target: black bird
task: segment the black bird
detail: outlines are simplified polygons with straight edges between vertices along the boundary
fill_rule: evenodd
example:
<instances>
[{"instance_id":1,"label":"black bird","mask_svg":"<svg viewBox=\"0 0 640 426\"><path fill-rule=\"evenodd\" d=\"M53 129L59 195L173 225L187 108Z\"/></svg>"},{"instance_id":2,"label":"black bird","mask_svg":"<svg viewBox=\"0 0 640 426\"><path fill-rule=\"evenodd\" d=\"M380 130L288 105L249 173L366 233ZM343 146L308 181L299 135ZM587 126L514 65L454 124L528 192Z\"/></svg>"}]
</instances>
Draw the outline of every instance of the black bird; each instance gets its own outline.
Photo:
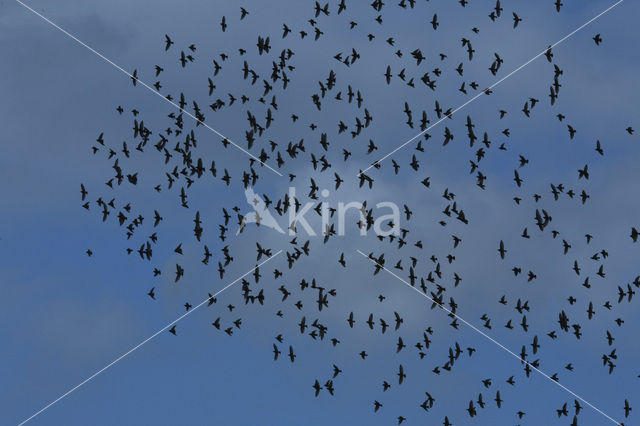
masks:
<instances>
[{"instance_id":1,"label":"black bird","mask_svg":"<svg viewBox=\"0 0 640 426\"><path fill-rule=\"evenodd\" d=\"M504 247L504 244L502 240L501 240L499 245L499 249L498 249L501 259L504 259L505 255L507 251Z\"/></svg>"},{"instance_id":2,"label":"black bird","mask_svg":"<svg viewBox=\"0 0 640 426\"><path fill-rule=\"evenodd\" d=\"M593 38L594 41L597 46L601 45L602 39L600 34L596 34Z\"/></svg>"},{"instance_id":3,"label":"black bird","mask_svg":"<svg viewBox=\"0 0 640 426\"><path fill-rule=\"evenodd\" d=\"M171 39L166 33L165 36L165 51L169 50L169 49L174 43Z\"/></svg>"}]
</instances>

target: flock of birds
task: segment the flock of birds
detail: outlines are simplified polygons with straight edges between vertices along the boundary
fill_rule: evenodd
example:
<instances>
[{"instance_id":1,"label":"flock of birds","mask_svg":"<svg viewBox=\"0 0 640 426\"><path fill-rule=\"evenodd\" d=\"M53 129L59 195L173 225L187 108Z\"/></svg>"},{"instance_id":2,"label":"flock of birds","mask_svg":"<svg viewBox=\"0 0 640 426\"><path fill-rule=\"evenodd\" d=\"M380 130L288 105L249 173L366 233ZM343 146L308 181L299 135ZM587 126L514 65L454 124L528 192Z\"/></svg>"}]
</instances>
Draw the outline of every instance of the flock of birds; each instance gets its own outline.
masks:
<instances>
[{"instance_id":1,"label":"flock of birds","mask_svg":"<svg viewBox=\"0 0 640 426\"><path fill-rule=\"evenodd\" d=\"M433 122L457 117L437 89L440 78L458 79L461 94L493 93L467 77L464 62L451 64L447 52L428 58L420 49L402 50L392 29L384 27L384 12L393 6L425 15L424 24L438 33L445 24L433 11L425 12L429 1L397 0L395 5L379 0L367 5L344 1L312 4L308 21L283 23L277 33L256 35L256 45L219 53L212 59L201 53L196 44L181 46L169 35L163 36L163 61L152 70L132 71L131 80L134 87L147 78L157 80L150 86L178 108L167 114L165 127L151 125L158 117L146 118L141 111L117 106L117 115L132 119L132 132L127 142L109 142L108 132L100 134L91 148L93 156L110 161L113 172L102 189L81 185L82 207L123 230L127 253L153 265L156 252L169 253L179 260L167 268L160 265L150 267L153 280L169 275L168 281L145 289L151 302L162 296L166 285L185 285L191 273L180 258L198 256L203 265L216 268L221 282L231 279L226 273L232 263L248 258L245 251L233 252L232 235L238 230L246 232L245 206L219 206L219 221L201 214L190 190L204 182L240 190L256 186L261 180L282 179L262 165L268 164L285 173L291 185L308 185L290 170L310 164L309 193L292 199L288 194L263 194L264 205L284 220L290 209L298 210L308 199L317 203L316 212L320 213L319 179L329 175L337 193L350 184L365 197L376 189L376 171L388 167L405 179L421 182L424 191L432 191L431 180L421 165L421 156L439 138L427 130ZM483 391L470 398L460 391L459 411L428 421L451 425L481 415L489 403L500 408L518 381L524 380L546 365L541 358L544 349L560 339L581 338L588 323L603 312L615 312L618 305L634 302L640 283L640 275L626 284L615 285L604 300L589 294L595 279L606 279L605 263L609 255L605 247L598 246L597 229L578 238L553 227L553 203L561 198L575 201L575 209L589 203L590 164L576 171L575 182L549 183L549 193L524 194L526 172L532 167L524 151L507 160L513 162L514 208L519 208L524 197L533 197L537 207L530 212L532 220L518 236L495 241L496 268L508 261L516 240L525 242L535 233L550 235L549 241L560 246L563 254L571 257L573 246L594 246L590 258L572 258L572 270L582 290L579 297L570 296L556 315L557 328L540 333L528 317L533 307L527 299L497 296L497 306L512 306L518 316L500 324L501 313L482 315L480 325L490 334L493 327L505 327L525 340L520 352L521 369L500 383L490 377L482 381ZM366 88L340 82L362 58L356 47L338 52L329 60L334 64L307 98L313 112L307 116L287 115L281 101L296 76L295 51L286 45L291 39L311 45L325 36L323 25L337 16L365 17L365 13L350 13L352 8L370 8L379 32L358 35L365 42L391 48L393 56L406 65L371 71L382 87L405 85L424 94L424 109L414 112L406 101L403 110L408 128L425 133L405 150L413 150L410 161L404 163L400 152L387 161L369 161L372 167L347 177L335 170L385 154L370 135L377 120L365 96ZM359 327L395 334L395 353L434 364L429 368L435 376L452 371L463 358L471 359L478 348L455 343L441 360L432 344L435 328L427 327L416 341L403 335L405 317L397 310L391 319L355 311L339 313L341 326L322 319L339 293L338 289L327 287L312 277L295 283L286 277L301 259L312 255L335 257L335 267L346 268L352 253L323 252L321 247L338 236L334 224L328 224L318 240L298 234L284 241L287 268L275 268L266 275L263 265L241 280L241 293L245 305L272 303L277 317L288 315L299 333L340 351L340 335ZM452 234L450 248L429 247L410 226L416 213L405 203L401 225L398 233L378 237L379 242L388 244L386 251L368 254L375 275L386 269L405 277L407 282L432 300L431 309L446 308L453 328L464 327L456 314L461 310L452 295L464 281L456 270L455 250L464 242L464 233ZM211 139L203 124L215 125L217 112L231 110L246 116L243 145L252 155L245 167L232 166L225 160L201 157L201 138ZM159 234L166 222L161 211L118 198L116 190L125 185L148 185L148 190L164 194L190 214L192 233L164 248ZM494 136L479 130L469 114L465 119L470 157L469 172L481 192L489 185L483 161L488 156L509 155L509 128ZM210 64L211 74L202 80L202 92L190 98L186 93L164 93L162 78L165 68L186 69L199 60ZM550 47L543 56L550 66L548 99L526 98L521 111L496 110L496 121L517 113L531 119L540 103L547 102L553 107L563 92L563 70ZM517 31L527 20L516 11L507 13L499 0L487 10L488 19L460 40L467 64L478 60L472 44L481 27L509 18ZM461 208L464 201L448 187L442 194L444 209L436 222L444 229L450 222L473 227L473 218ZM602 337L601 367L615 375L619 356L616 347L616 330L626 323L620 315ZM394 378L380 379L380 395L371 401L372 412L385 412L384 395L393 388L402 386L409 373L402 362L396 365ZM333 363L329 374L310 383L310 395L337 395L343 368ZM304 122L306 137L296 141L273 141L269 133L274 121L292 127ZM550 414L577 426L585 404L573 398L561 402ZM248 30L252 11L240 6L237 16L220 16L219 31ZM283 333L278 334L272 343L273 360L295 362L299 355ZM224 93L218 82L224 73L241 74L246 90L241 93ZM230 336L241 329L243 318L229 319L221 312L211 326ZM375 220L373 208L365 202L360 219L351 228L371 230ZM152 183L145 169L133 169L141 157L163 169L161 179ZM427 415L438 403L438 389L429 389L417 403ZM270 259L279 248L255 241L256 263ZM501 74L505 59L497 51L489 60L487 79ZM538 274L514 264L513 277L534 284ZM566 115L558 111L556 118L566 126L568 144L580 130L569 123ZM335 119L330 112L337 104L351 109L354 118ZM454 132L443 122L441 146L455 143ZM234 151L234 140L219 138L229 157L245 155ZM346 31L358 32L360 22L348 19L339 21ZM270 71L251 63L255 55L272 61ZM620 401L619 416L629 417L632 411L630 400ZM605 154L605 142L593 141L596 160ZM318 116L334 121L334 128L321 128ZM397 423L426 421L397 414ZM195 243L201 248L200 253L186 253L182 248ZM527 421L524 408L516 411L515 422ZM561 13L563 1L555 0L548 8ZM593 35L593 46L600 46L605 38L600 34ZM222 310L230 313L246 309L229 304ZM640 233L632 226L629 237L637 243ZM370 353L364 350L352 356L366 360ZM634 135L633 127L620 130L620 135ZM208 307L217 303L219 298L209 294ZM168 331L179 337L179 324ZM563 369L568 375L574 368L570 362ZM561 372L554 372L550 379L560 381ZM469 0L458 0L461 8L469 6ZM194 305L186 300L184 307L188 312ZM288 223L289 230L296 230L296 223ZM583 306L579 315L572 307ZM376 296L384 304L385 295ZM433 102L432 112L425 104Z\"/></svg>"}]
</instances>

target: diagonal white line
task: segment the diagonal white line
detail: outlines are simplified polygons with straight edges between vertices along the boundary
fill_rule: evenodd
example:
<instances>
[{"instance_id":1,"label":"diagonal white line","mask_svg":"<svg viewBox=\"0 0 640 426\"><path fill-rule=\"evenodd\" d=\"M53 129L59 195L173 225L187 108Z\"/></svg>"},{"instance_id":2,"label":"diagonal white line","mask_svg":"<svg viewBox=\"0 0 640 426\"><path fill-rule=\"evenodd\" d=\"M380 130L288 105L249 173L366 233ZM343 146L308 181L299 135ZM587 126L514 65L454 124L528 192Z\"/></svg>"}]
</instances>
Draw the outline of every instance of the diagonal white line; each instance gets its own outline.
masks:
<instances>
[{"instance_id":1,"label":"diagonal white line","mask_svg":"<svg viewBox=\"0 0 640 426\"><path fill-rule=\"evenodd\" d=\"M228 142L247 155L269 169L276 174L282 177L282 174L231 140L215 129L200 120L174 102L168 99L146 83L138 78L135 78L137 82L162 99L169 103L180 111L193 119L198 123L204 126L211 131ZM112 61L53 22L24 3L19 0L14 0L18 3L60 31L90 51L129 77L133 79L135 77L123 68Z\"/></svg>"},{"instance_id":2,"label":"diagonal white line","mask_svg":"<svg viewBox=\"0 0 640 426\"><path fill-rule=\"evenodd\" d=\"M484 94L488 90L490 90L497 86L515 74L546 53L549 48L553 48L562 43L587 26L623 2L625 0L620 0L615 3L588 21L547 48L505 76L458 107L449 114L444 116L423 131L414 136L384 156L365 169L359 172L358 175L359 176L386 159L415 140L446 119L451 117L457 112L476 100Z\"/></svg>"},{"instance_id":3,"label":"diagonal white line","mask_svg":"<svg viewBox=\"0 0 640 426\"><path fill-rule=\"evenodd\" d=\"M271 260L280 254L284 250L279 250L279 251L230 283L226 286L194 307L147 338L90 376L86 379L63 394L53 401L42 408L26 419L19 423L19 426L23 425L31 420L58 402L63 399L82 386L96 377L100 374L120 361L178 322L192 313L210 300L223 292L227 289L258 268Z\"/></svg>"},{"instance_id":4,"label":"diagonal white line","mask_svg":"<svg viewBox=\"0 0 640 426\"><path fill-rule=\"evenodd\" d=\"M355 250L359 253L385 271L433 303L437 305L442 309L474 330L520 361L525 363L540 374L566 391L602 415L615 424L620 425L621 423L614 419L592 404L551 377L527 361L523 361L521 357L487 334L453 312L440 303L418 289L405 280L386 268L381 264L359 250Z\"/></svg>"}]
</instances>

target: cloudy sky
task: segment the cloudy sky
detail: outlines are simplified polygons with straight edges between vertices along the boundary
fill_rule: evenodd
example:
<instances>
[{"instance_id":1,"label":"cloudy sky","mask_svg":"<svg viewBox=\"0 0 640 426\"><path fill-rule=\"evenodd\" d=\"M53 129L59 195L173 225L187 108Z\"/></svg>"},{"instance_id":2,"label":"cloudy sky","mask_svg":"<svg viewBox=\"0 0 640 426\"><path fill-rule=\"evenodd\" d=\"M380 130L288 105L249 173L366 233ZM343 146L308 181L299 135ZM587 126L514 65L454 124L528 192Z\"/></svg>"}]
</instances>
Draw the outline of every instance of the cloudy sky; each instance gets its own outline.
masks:
<instances>
[{"instance_id":1,"label":"cloudy sky","mask_svg":"<svg viewBox=\"0 0 640 426\"><path fill-rule=\"evenodd\" d=\"M368 4L346 0L347 10L337 16L338 1L329 1L330 15L315 17L313 1L246 1L241 5L250 13L240 21L240 4L232 1L155 2L31 1L29 6L146 83L162 82L161 94L198 102L208 125L246 149L247 110L263 123L272 95L276 96L275 120L249 151L256 156L274 140L286 161L278 168L275 151L266 162L284 176L254 163L259 178L253 188L276 202L293 186L304 204L311 180L330 191L328 205L367 200L369 208L384 200L411 208L412 218L401 217L399 227L409 230L406 247L357 231L357 214L348 215L347 233L327 241L300 233L298 243L310 240L311 251L289 270L285 253L294 251L293 237L251 225L236 237L237 215L252 210L246 202L241 174L249 169L249 156L231 146L223 148L219 136L185 116L185 132L195 131L194 158L217 162L218 176L199 179L188 189L190 209L180 207L179 188L187 185L184 177L169 190L165 173L182 162L176 151L169 166L152 145L136 152L132 129L134 117L152 130L151 144L174 123L167 115L176 109L18 3L0 0L0 78L3 137L0 146L0 279L1 289L0 422L13 425L22 421L184 313L184 303L197 304L256 266L255 241L281 254L260 268L262 278L250 288L265 291L265 305L244 305L240 282L220 295L215 306L199 309L178 324L176 337L166 331L30 421L34 424L274 424L394 424L400 415L410 424L441 424L446 415L453 424L570 424L574 396L534 371L527 379L518 360L467 326L455 330L446 314L385 271L373 276L374 265L356 251L385 255L387 267L407 281L411 256L417 259L416 275L426 278L440 262L445 303L454 297L458 314L516 353L526 344L530 360L540 359L540 369L614 419L624 420L624 401L640 403L636 301L618 303L618 289L636 279L639 248L628 236L638 226L639 138L624 129L639 128L636 23L640 6L627 0L553 49L553 64L543 56L432 129L421 137L423 153L412 142L366 174L374 179L373 189L359 187L357 173L420 132L422 110L436 123L435 101L445 110L458 107L478 93L469 84L488 87L607 8L615 2L566 0L560 14L551 2L502 1L502 18L489 20L494 1L470 0L466 7L446 0L417 1L414 10L388 1L379 13ZM279 79L262 105L263 83L285 49L292 49L287 90ZM105 186L114 174L108 148L114 149L125 174L138 173L138 185ZM547 337L562 310L583 329L581 338L559 331L556 341ZM297 283L314 280L337 293L321 313L316 309L316 294ZM130 240L115 218L128 202L132 207L129 219L142 215L145 221ZM399 331L370 330L364 323L370 312L392 324L395 311L405 319ZM463 354L450 372L432 373L434 366L442 367L455 343L476 349L472 357ZM301 316L328 326L328 337L321 341L299 332ZM335 395L314 396L313 383L331 378L334 363L344 372L334 380ZM334 70L337 81L318 112L311 98ZM468 226L441 212L453 202L441 196L448 189L469 220ZM583 403L579 424L611 424L610 419ZM559 100L551 107L548 96L555 64L563 70ZM427 356L421 360L415 345L429 326L434 330ZM142 260L135 251L157 231L152 261ZM356 139L350 134L366 107L374 119ZM535 209L545 209L554 219L543 233L535 225ZM465 410L481 391L488 405L473 419ZM528 332L522 331L516 300L529 301ZM225 242L218 239L223 207L233 214ZM234 258L221 280L216 269L226 245ZM242 317L242 326L231 337L210 325L218 316L225 329ZM205 230L202 243L193 237L193 218L199 210ZM244 60L261 76L254 86L241 75ZM346 102L348 85L363 95L363 108ZM312 169L311 153L332 163L327 173ZM271 53L258 55L257 36L271 36ZM468 161L473 160L486 178L484 191L478 187ZM178 58L193 42L195 60L182 69ZM285 147L304 139L306 151L290 159ZM284 336L281 359L273 361L272 346L278 333ZM615 348L618 355L611 376L601 359ZM479 140L470 148L465 127L469 115ZM485 131L492 143L480 162L476 156ZM116 205L104 223L97 198ZM496 52L505 61L495 77L488 71ZM348 67L333 56L349 56L354 48L361 57ZM437 399L427 414L420 406L427 391ZM520 110L531 97L539 100L528 119ZM87 187L91 210L82 209L80 183ZM438 84L434 92L419 81L426 71ZM470 62L460 39L469 38L476 52ZM201 264L204 241L214 255L208 266ZM178 285L173 282L176 262L187 271ZM417 48L427 57L419 66L409 54ZM413 112L414 128L406 125L405 101ZM567 401L571 416L558 419L556 412ZM403 364L408 378L398 387L398 364ZM555 201L549 184L563 185L564 191ZM501 239L509 251L504 261L496 252ZM160 227L153 229L154 209L165 217ZM318 142L323 131L331 144L325 153ZM443 148L445 125L456 137ZM219 98L228 105L214 112L208 106ZM292 365L285 356L291 344L298 356ZM519 189L512 180L516 168L525 182ZM536 356L530 350L536 334L542 347ZM219 180L225 168L232 177L229 187ZM396 76L404 68L415 89ZM279 287L283 285L293 294L283 303ZM492 400L499 389L504 403L499 410ZM586 318L589 301L596 307L593 321ZM122 141L128 141L131 159L122 155ZM351 311L357 320L352 330L345 321ZM398 335L408 347L395 354ZM208 76L215 80L215 91L208 97ZM417 172L409 166L414 154L421 164ZM429 23L436 12L440 25L436 32ZM335 191L334 172L346 181ZM315 42L312 18L323 34ZM577 176L588 163L590 180ZM319 219L313 211L311 223L320 234ZM165 33L176 43L164 51ZM373 412L374 399L384 403L378 414ZM151 286L156 288L156 302L146 296ZM607 329L616 338L612 347L606 342ZM524 20L513 29L513 11ZM579 195L584 189L591 197L582 205ZM156 63L165 69L159 78L153 74ZM394 74L388 86L385 80L387 65ZM170 151L183 136L170 136ZM571 269L577 259L582 270L580 277ZM223 34L219 24L224 15L229 28ZM483 328L485 314L491 318L492 329ZM293 31L282 40L283 22ZM464 241L453 250L452 234ZM214 78L214 58L223 68ZM604 249L609 258L590 259ZM454 271L464 280L454 288ZM604 41L598 47L592 39L598 33ZM567 124L578 130L570 140ZM520 154L530 161L519 169ZM350 128L338 134L340 120ZM104 132L105 148L95 141ZM563 256L563 239L572 245ZM605 156L594 150L599 139ZM531 239L519 237L527 226ZM370 139L378 148L367 154ZM527 284L528 270L538 277ZM384 379L393 387L382 393ZM353 153L345 163L343 148ZM337 263L343 252L348 266ZM595 275L602 264L607 276ZM588 275L592 288L581 286ZM173 252L181 242L184 255ZM334 349L328 338L341 340ZM514 278L514 265L524 273ZM504 381L514 375L514 388ZM458 91L464 80L468 94ZM430 188L419 183L429 176ZM401 166L395 175L391 160ZM285 274L274 279L274 268ZM503 327L511 319L515 330Z\"/></svg>"}]
</instances>

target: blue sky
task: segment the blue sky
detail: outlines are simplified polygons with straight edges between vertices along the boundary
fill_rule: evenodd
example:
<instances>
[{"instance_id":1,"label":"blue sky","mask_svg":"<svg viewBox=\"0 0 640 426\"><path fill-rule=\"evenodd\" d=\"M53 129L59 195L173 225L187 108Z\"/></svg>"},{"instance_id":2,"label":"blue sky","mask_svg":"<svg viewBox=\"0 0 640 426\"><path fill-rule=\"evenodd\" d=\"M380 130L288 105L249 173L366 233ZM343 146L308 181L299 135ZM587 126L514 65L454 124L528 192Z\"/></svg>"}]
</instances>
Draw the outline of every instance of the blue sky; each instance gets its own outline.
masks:
<instances>
[{"instance_id":1,"label":"blue sky","mask_svg":"<svg viewBox=\"0 0 640 426\"><path fill-rule=\"evenodd\" d=\"M359 189L356 173L418 132L405 124L404 101L409 103L417 123L423 108L435 122L434 102L453 109L472 96L460 93L456 64L464 62L464 80L486 87L609 6L611 2L566 0L561 13L556 13L552 2L503 1L503 18L492 24L487 16L494 2L473 1L464 9L451 0L418 1L414 11L386 4L381 25L373 21L378 14L370 6L347 1L348 11L336 16L337 1L330 1L331 16L316 18L324 34L317 42L298 38L301 28L312 34L313 2L245 2L249 15L241 22L236 2L142 3L91 1L29 2L37 10L127 70L137 69L141 80L153 84L153 65L163 65L162 89L175 95L181 91L205 106L217 99L249 93L252 103L206 112L207 123L244 147L247 108L263 120L261 80L252 88L241 79L241 46L250 65L266 78L281 49L294 50L288 90L277 89L278 117L252 153L276 139L280 148L304 138L308 151L283 165L282 174L296 174L295 187L304 196L312 176L321 187L333 188L333 171L345 178L345 185L330 195L329 202L364 200L409 204L415 216L401 226L410 229L409 242L423 241L423 251L359 236L355 228L328 243L312 238L312 252L289 271L283 254L261 269L266 306L245 306L238 285L221 294L215 307L198 310L178 325L178 337L164 333L31 421L35 424L223 424L254 425L394 424L400 414L410 424L441 424L446 415L455 424L569 424L572 417L558 419L554 411L575 398L536 373L526 379L519 362L469 328L451 329L450 318L388 274L371 275L374 267L355 250L386 254L387 266L419 256L421 277L434 268L428 257L437 255L445 272L446 298L455 297L461 317L479 326L483 313L492 318L491 336L516 352L539 335L541 370L559 374L563 384L611 416L622 421L625 397L634 406L640 399L637 359L638 302L617 304L617 288L636 278L638 247L628 238L632 226L638 227L638 136L625 133L626 126L638 127L637 30L638 5L628 0L553 50L554 60L563 70L561 97L552 109L547 98L554 67L542 57L431 131L423 154L408 146L391 157L402 166L397 177L388 159L381 169L368 172L375 180L374 191ZM156 133L167 127L172 107L140 86L133 88L130 79L13 1L0 1L0 81L3 134L0 145L0 265L2 340L6 343L0 357L0 423L17 424L184 312L185 301L194 305L255 266L255 240L274 250L291 250L290 237L252 226L236 237L233 226L224 244L216 238L222 207L248 209L240 181L249 159L202 127L197 127L198 154L233 174L231 187L209 178L190 189L191 209L181 209L177 191L154 192L153 185L165 182L163 165L153 149L121 163L127 171L140 171L140 183L111 190L103 184L112 176L112 161L90 152L100 132L115 150L131 137L133 107ZM89 213L80 207L80 182L88 187L90 200L115 198L119 208L128 202L146 219L133 244L113 219L103 223L96 205ZM339 120L353 127L356 106L329 100L349 84L361 92L375 121L357 140L336 131ZM486 131L493 143L479 169L487 176L487 190L478 189L468 167L479 145L469 148L464 125L470 114L479 137ZM125 253L154 232L150 223L155 208L165 217L151 263ZM337 348L298 333L300 316L320 319L341 342ZM310 167L310 151L320 153L319 134L308 129L312 121L329 134L331 172L320 174ZM261 176L255 190L276 200L288 190L289 181L258 167ZM315 310L314 295L297 284L313 278L339 294L321 314ZM546 337L562 309L583 329L582 339L564 334L554 342ZM450 373L435 375L430 369L447 361L448 350L455 342L478 349L471 358L463 355ZM370 312L391 322L395 310L405 317L400 333L371 331L363 323ZM191 235L195 209L204 217L206 242L215 256L208 268L201 264L202 246ZM443 216L445 187L452 192L470 220L469 227ZM530 301L529 333L503 328L507 320L521 321L513 305L518 298ZM586 191L592 196L585 206L564 196L554 203L548 183ZM335 381L336 395L313 397L312 383L330 378L334 362L344 371ZM318 113L310 100L333 69L338 82ZM551 211L559 238L535 230L535 208ZM283 352L292 344L298 356L294 364L271 355L275 335L284 334ZM213 74L212 57L227 52L213 97L207 97L207 77ZM383 75L388 64L396 75L403 68L416 79L416 90L407 87L395 76L387 87ZM221 281L215 269L222 247L228 244L235 259ZM435 93L423 87L418 77L438 66L444 71ZM427 357L421 361L414 346L428 326L435 330ZM218 316L227 326L240 317L244 325L230 337L210 325ZM481 391L489 404L471 420L464 409ZM584 406L579 425L608 424L607 418ZM183 70L176 58L191 43L197 44L196 61ZM602 367L601 356L615 347L619 355L613 376ZM531 161L520 172L526 183L518 190L512 180L520 153ZM348 68L333 59L335 53L358 51L362 58ZM257 35L271 35L273 55L257 56ZM532 285L510 273L515 264L539 277ZM541 100L528 120L519 110L530 96ZM487 71L497 51L505 61L496 78ZM176 261L186 267L184 282L174 286L172 276ZM470 63L460 38L470 38L477 53ZM428 414L419 407L428 391L437 398ZM428 59L418 67L408 53L419 47ZM508 259L501 263L496 252L500 239L509 247ZM400 363L407 369L407 382L398 387L395 374ZM591 254L606 248L610 255L605 262L590 261ZM454 143L441 147L445 125L455 134ZM280 302L280 284L295 292L285 304ZM514 32L511 19L513 9L525 19ZM596 307L596 318L588 322L585 311L590 300ZM578 179L578 169L589 163L590 180ZM398 334L408 346L400 355L394 352ZM346 318L352 310L358 322L353 331L346 326ZM419 173L407 166L415 153L421 161ZM498 389L505 401L500 410L491 402ZM576 258L585 272L579 278L570 270ZM462 235L463 243L453 252L451 234ZM427 24L437 12L441 25L436 32ZM569 255L562 256L562 238L573 244ZM455 270L464 282L454 289L450 278ZM164 53L165 32L177 43ZM379 147L372 155L365 154L369 138ZM155 285L159 300L152 302L145 293ZM281 40L283 21L295 32ZM568 139L567 123L579 130L574 140ZM354 152L349 162L342 162L342 147ZM525 242L519 235L526 225L533 238ZM230 28L224 34L218 28L223 14ZM349 267L341 268L336 260L343 251ZM607 347L606 330L613 332L616 344ZM594 275L600 264L605 264L606 279ZM598 48L591 39L599 32L605 41ZM604 158L594 151L596 139L602 142ZM383 409L373 414L373 400L383 401ZM272 279L274 267L286 273L280 280ZM306 312L300 312L291 301L303 300ZM601 307L606 299L616 305L610 312ZM392 390L382 393L382 380L392 383ZM428 190L419 182L429 175L432 183ZM489 377L494 384L486 390L480 381ZM504 120L497 119L500 108L510 111ZM506 307L496 303L503 294L510 301ZM457 256L453 266L445 263L449 253ZM172 253L181 241L185 256ZM357 354L363 349L371 355L364 362ZM350 20L359 21L355 31L347 30ZM593 288L580 286L588 274ZM390 36L397 41L393 48L383 41ZM571 295L579 300L571 307L565 300ZM513 374L516 387L503 382ZM583 234L595 236L587 246ZM154 266L164 273L154 279ZM518 207L511 198L524 197ZM532 193L544 196L535 204ZM563 369L571 361L574 373Z\"/></svg>"}]
</instances>

